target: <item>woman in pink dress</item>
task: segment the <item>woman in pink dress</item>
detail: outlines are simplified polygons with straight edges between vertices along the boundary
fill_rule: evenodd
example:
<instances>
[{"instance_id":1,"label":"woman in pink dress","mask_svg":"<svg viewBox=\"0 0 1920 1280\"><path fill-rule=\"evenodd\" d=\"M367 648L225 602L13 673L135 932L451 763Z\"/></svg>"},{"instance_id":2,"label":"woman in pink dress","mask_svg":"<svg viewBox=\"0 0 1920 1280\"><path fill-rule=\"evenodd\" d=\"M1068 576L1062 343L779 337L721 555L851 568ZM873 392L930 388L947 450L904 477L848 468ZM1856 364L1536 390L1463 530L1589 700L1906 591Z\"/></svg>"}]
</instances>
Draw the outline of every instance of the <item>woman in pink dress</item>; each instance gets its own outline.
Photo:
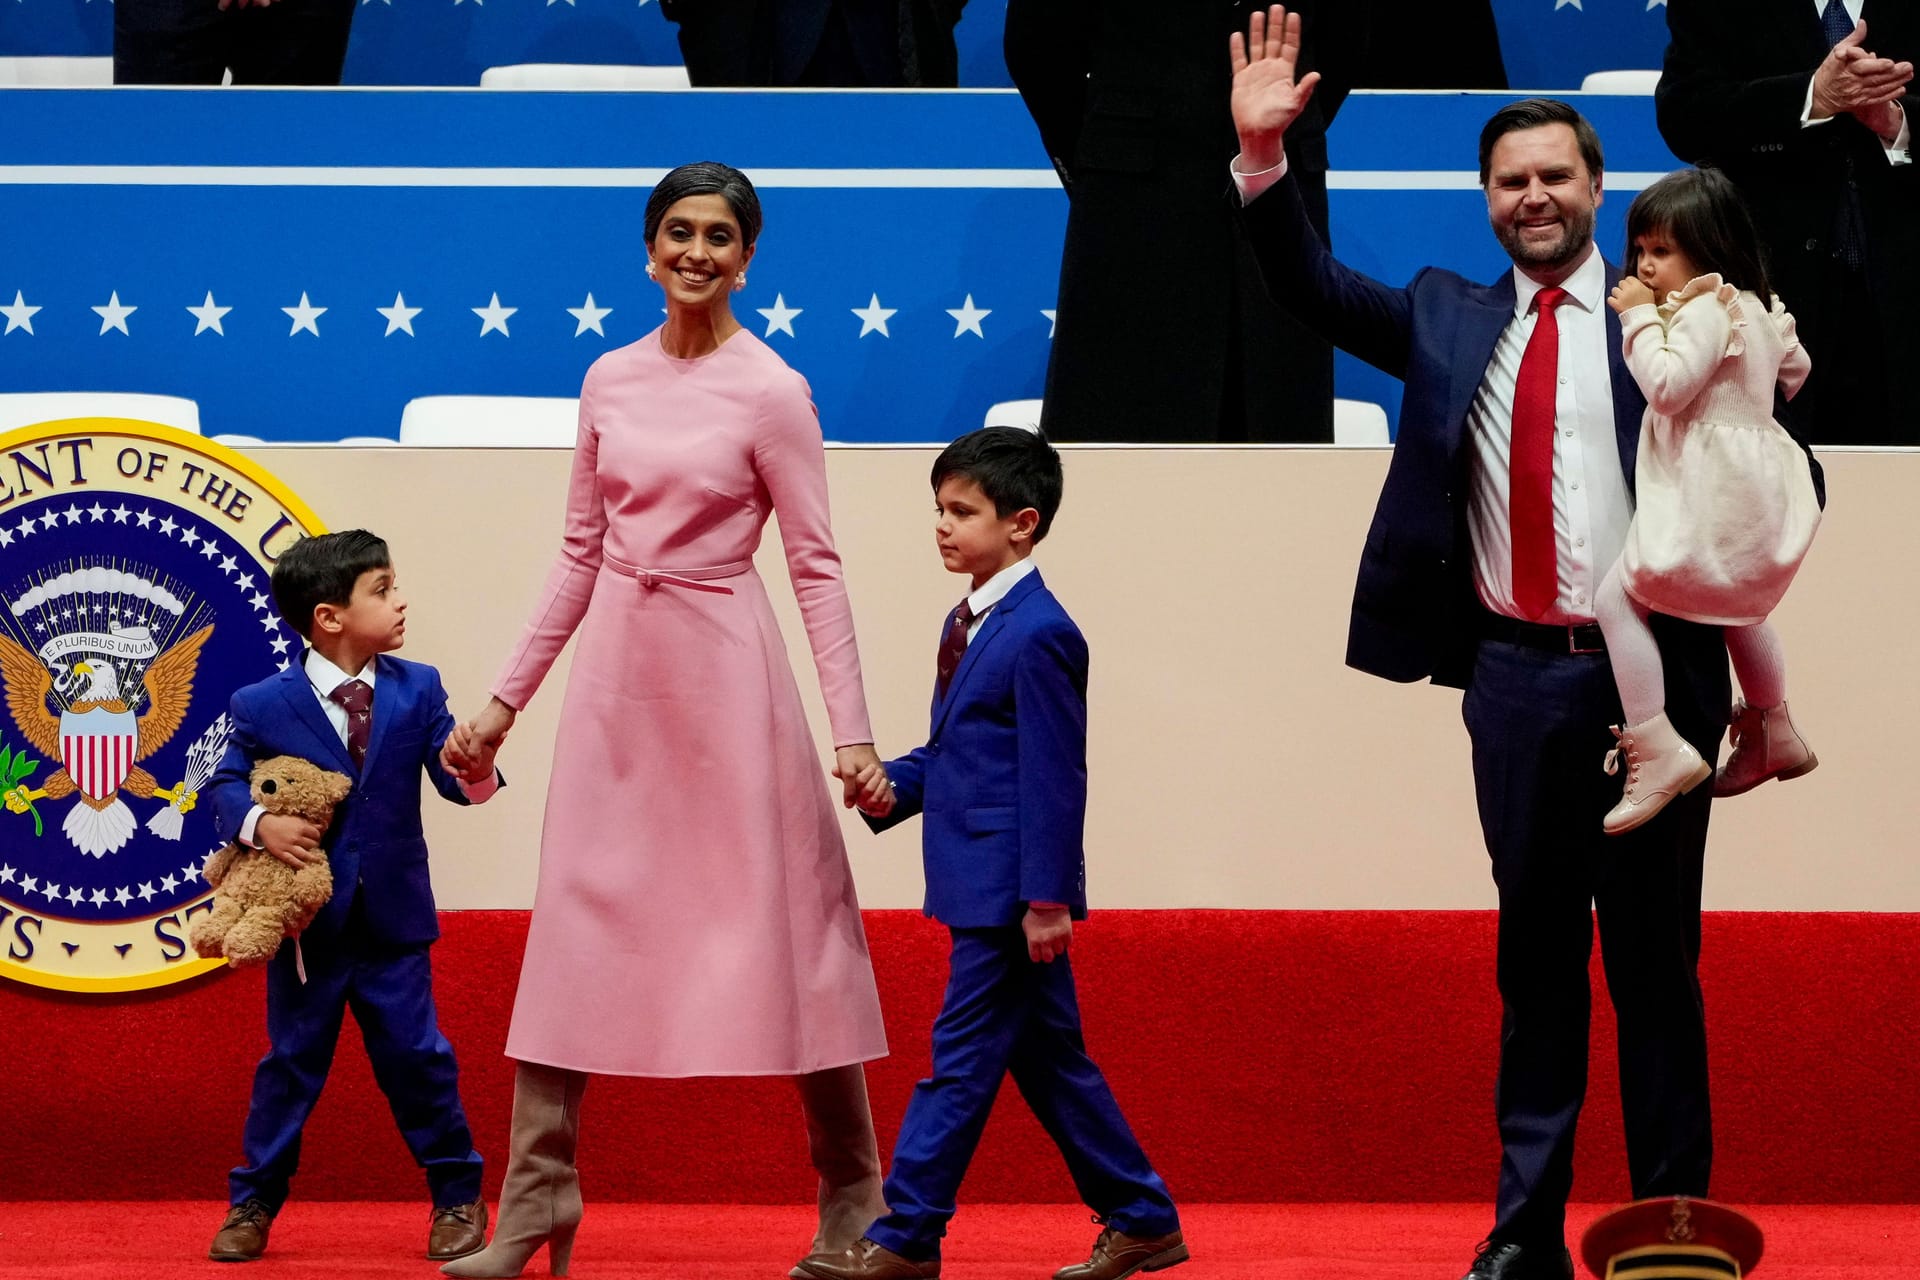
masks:
<instances>
[{"instance_id":1,"label":"woman in pink dress","mask_svg":"<svg viewBox=\"0 0 1920 1280\"><path fill-rule=\"evenodd\" d=\"M868 723L851 614L830 529L822 436L806 381L733 317L728 297L743 284L762 216L745 175L705 162L673 170L653 191L645 211L648 269L665 290L668 318L658 330L597 360L584 378L563 545L519 642L494 685L492 701L449 747L456 768L472 743L501 740L570 637L578 636L551 766L538 886L506 1051L517 1063L510 1154L494 1240L487 1250L442 1268L455 1277L514 1276L545 1242L553 1275L563 1275L582 1207L574 1161L580 1101L589 1073L662 1077L784 1075L796 1078L821 1191L817 1249L846 1249L885 1208L862 1063L886 1054L881 1013L848 861L781 635L752 558L769 515L777 512L790 575L820 678L847 804L891 807Z\"/></svg>"}]
</instances>

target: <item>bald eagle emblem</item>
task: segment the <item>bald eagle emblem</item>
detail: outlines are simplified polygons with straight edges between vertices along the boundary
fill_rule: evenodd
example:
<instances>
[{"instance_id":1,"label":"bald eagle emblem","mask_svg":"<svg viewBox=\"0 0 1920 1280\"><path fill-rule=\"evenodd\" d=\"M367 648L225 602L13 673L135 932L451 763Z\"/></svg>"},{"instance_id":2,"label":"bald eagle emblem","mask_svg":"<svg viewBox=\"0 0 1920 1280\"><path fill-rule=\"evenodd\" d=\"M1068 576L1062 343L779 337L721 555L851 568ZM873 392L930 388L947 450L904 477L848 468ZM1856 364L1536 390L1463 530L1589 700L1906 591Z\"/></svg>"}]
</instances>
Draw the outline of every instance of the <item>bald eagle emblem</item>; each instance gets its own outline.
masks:
<instances>
[{"instance_id":1,"label":"bald eagle emblem","mask_svg":"<svg viewBox=\"0 0 1920 1280\"><path fill-rule=\"evenodd\" d=\"M206 624L162 648L146 619L57 636L36 652L0 632L0 694L13 721L30 745L62 765L37 790L21 782L1 796L9 810L25 813L35 801L76 797L63 822L63 830L76 848L96 858L121 850L137 831L136 820L120 795L163 800L176 816L167 823L149 823L162 834L178 839L178 814L193 807L187 783L166 789L139 763L164 747L179 729L189 709L199 657L214 627ZM161 606L159 618L178 618L179 602L156 584L116 570L94 568L50 580L11 605L16 618L52 599L103 589L123 595L134 591Z\"/></svg>"}]
</instances>

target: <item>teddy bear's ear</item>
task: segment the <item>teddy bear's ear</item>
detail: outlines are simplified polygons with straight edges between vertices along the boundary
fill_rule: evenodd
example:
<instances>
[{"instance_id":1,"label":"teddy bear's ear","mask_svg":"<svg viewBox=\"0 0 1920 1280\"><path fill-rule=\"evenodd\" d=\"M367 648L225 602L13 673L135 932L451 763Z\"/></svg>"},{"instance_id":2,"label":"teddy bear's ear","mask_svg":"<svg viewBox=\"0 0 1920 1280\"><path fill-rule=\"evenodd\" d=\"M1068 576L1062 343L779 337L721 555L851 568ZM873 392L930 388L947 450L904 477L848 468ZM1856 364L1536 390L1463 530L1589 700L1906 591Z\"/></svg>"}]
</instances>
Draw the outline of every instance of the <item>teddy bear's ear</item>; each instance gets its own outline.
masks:
<instances>
[{"instance_id":1,"label":"teddy bear's ear","mask_svg":"<svg viewBox=\"0 0 1920 1280\"><path fill-rule=\"evenodd\" d=\"M350 795L353 785L351 779L339 773L330 772L325 775L327 787L327 794L331 803L336 805L343 801Z\"/></svg>"}]
</instances>

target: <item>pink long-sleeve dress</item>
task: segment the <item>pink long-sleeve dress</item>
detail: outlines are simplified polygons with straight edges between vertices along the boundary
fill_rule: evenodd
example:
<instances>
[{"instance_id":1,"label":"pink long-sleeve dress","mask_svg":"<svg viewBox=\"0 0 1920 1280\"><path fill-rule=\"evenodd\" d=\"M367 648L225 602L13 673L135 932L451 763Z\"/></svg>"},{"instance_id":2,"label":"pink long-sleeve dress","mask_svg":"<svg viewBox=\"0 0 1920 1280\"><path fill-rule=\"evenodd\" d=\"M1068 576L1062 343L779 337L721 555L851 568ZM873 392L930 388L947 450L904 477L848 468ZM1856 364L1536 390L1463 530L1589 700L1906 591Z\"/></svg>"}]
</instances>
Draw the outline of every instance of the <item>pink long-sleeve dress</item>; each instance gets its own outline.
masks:
<instances>
[{"instance_id":1,"label":"pink long-sleeve dress","mask_svg":"<svg viewBox=\"0 0 1920 1280\"><path fill-rule=\"evenodd\" d=\"M532 616L492 690L509 707L524 707L571 635L579 633L553 755L535 904L507 1045L511 1058L596 1073L662 1077L795 1074L882 1057L887 1050L874 978L833 800L765 588L750 563L770 513L778 513L789 573L812 648L836 745L871 741L852 620L830 527L822 437L805 380L753 334L740 330L708 356L680 360L663 352L658 331L595 362L584 381L563 544Z\"/></svg>"}]
</instances>

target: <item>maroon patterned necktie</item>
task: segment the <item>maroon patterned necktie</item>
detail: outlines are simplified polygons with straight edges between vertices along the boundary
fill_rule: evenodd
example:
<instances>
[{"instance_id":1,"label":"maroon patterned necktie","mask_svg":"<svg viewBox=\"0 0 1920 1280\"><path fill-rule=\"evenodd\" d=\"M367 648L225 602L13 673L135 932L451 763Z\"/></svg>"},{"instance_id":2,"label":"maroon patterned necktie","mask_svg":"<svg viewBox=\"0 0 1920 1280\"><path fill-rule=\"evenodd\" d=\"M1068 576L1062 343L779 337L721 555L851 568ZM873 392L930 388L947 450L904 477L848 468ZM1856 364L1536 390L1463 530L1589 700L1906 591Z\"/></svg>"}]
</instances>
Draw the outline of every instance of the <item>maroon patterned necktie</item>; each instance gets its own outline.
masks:
<instances>
[{"instance_id":1,"label":"maroon patterned necktie","mask_svg":"<svg viewBox=\"0 0 1920 1280\"><path fill-rule=\"evenodd\" d=\"M964 656L968 643L968 627L975 615L967 600L963 599L951 614L938 652L936 701L944 700L954 674Z\"/></svg>"},{"instance_id":2,"label":"maroon patterned necktie","mask_svg":"<svg viewBox=\"0 0 1920 1280\"><path fill-rule=\"evenodd\" d=\"M346 744L353 763L359 769L364 763L369 741L373 692L369 684L352 678L338 686L327 696L347 712L347 735Z\"/></svg>"}]
</instances>

